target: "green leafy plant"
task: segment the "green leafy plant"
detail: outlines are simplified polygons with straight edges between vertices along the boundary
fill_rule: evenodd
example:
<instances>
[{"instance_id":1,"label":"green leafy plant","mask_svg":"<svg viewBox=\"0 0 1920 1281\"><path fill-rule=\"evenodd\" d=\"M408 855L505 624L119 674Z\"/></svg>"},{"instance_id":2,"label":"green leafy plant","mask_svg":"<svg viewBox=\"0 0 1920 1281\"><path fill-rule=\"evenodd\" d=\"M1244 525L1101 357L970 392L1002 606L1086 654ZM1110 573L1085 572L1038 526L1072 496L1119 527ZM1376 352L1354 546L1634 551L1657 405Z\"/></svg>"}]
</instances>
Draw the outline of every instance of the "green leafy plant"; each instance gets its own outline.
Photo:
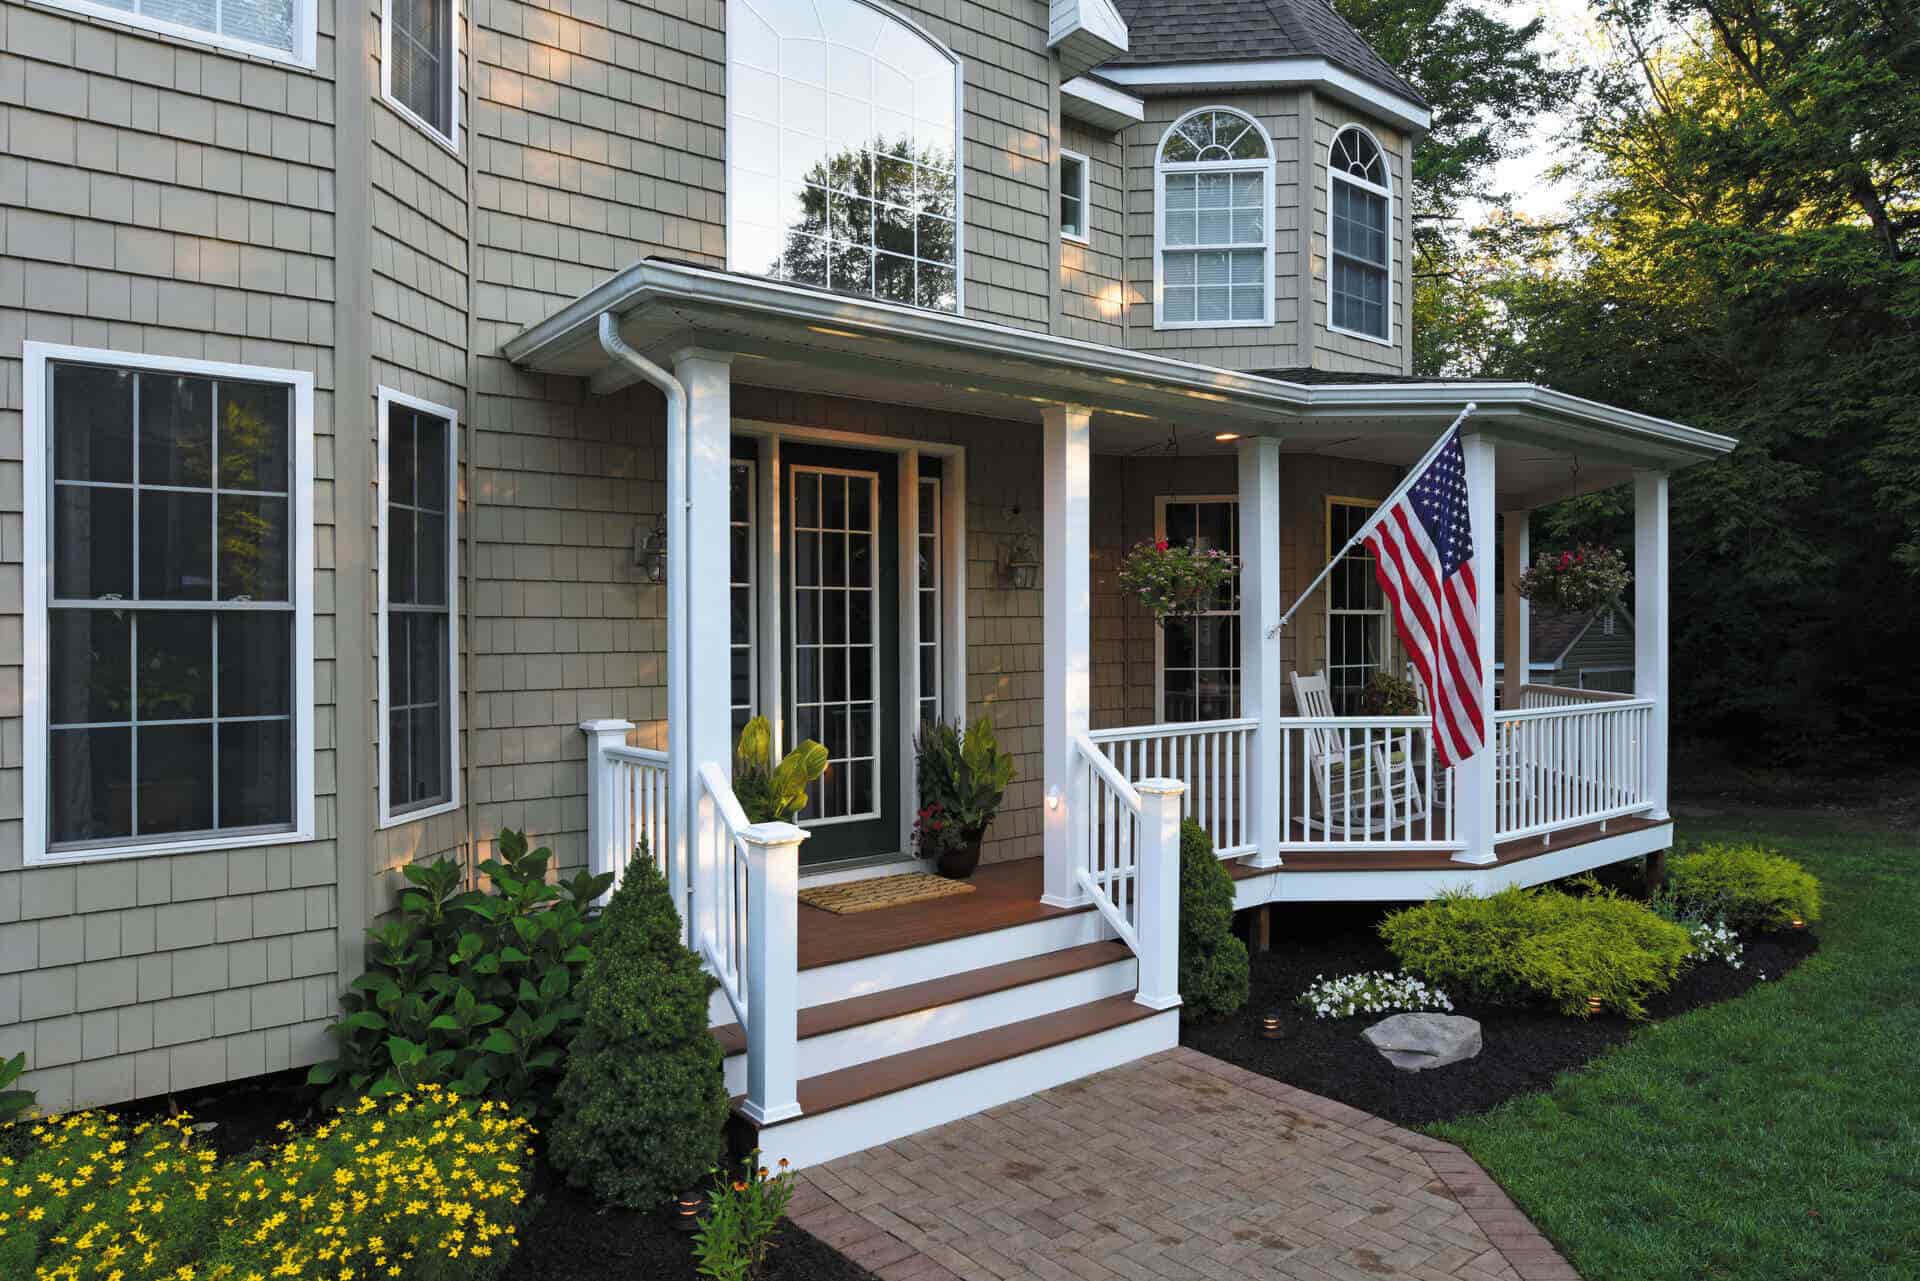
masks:
<instances>
[{"instance_id":1,"label":"green leafy plant","mask_svg":"<svg viewBox=\"0 0 1920 1281\"><path fill-rule=\"evenodd\" d=\"M550 1128L548 1157L574 1185L588 1188L604 1202L648 1209L695 1185L718 1161L729 1106L720 1047L709 1030L708 999L715 982L681 941L681 922L665 879L642 850L630 864L602 919L603 928L587 978L585 1017L557 1090L557 1115Z\"/></svg>"},{"instance_id":2,"label":"green leafy plant","mask_svg":"<svg viewBox=\"0 0 1920 1281\"><path fill-rule=\"evenodd\" d=\"M1122 589L1140 601L1160 624L1169 618L1193 615L1222 606L1223 598L1230 595L1232 582L1239 569L1239 559L1215 548L1201 549L1189 544L1172 545L1165 539L1139 542L1125 555L1117 575Z\"/></svg>"},{"instance_id":3,"label":"green leafy plant","mask_svg":"<svg viewBox=\"0 0 1920 1281\"><path fill-rule=\"evenodd\" d=\"M783 1157L777 1174L758 1164L758 1150L745 1159L740 1177L729 1181L722 1172L709 1196L709 1210L694 1236L694 1253L698 1274L716 1281L752 1281L762 1273L773 1243L771 1237L785 1213L793 1191L794 1175Z\"/></svg>"},{"instance_id":4,"label":"green leafy plant","mask_svg":"<svg viewBox=\"0 0 1920 1281\"><path fill-rule=\"evenodd\" d=\"M32 1108L36 1100L35 1092L31 1090L12 1088L25 1071L26 1057L24 1052L18 1052L10 1059L0 1061L0 1125L10 1123L23 1115Z\"/></svg>"},{"instance_id":5,"label":"green leafy plant","mask_svg":"<svg viewBox=\"0 0 1920 1281\"><path fill-rule=\"evenodd\" d=\"M1405 716L1420 714L1421 708L1419 692L1411 680L1382 671L1375 674L1362 694L1362 713L1371 716Z\"/></svg>"},{"instance_id":6,"label":"green leafy plant","mask_svg":"<svg viewBox=\"0 0 1920 1281\"><path fill-rule=\"evenodd\" d=\"M1603 1008L1642 1018L1645 999L1668 989L1688 962L1694 946L1689 930L1585 877L1577 895L1556 889L1513 887L1486 897L1452 893L1388 915L1380 926L1381 936L1406 970L1427 981L1492 1002L1548 1001L1565 1014L1586 1015L1595 996Z\"/></svg>"},{"instance_id":7,"label":"green leafy plant","mask_svg":"<svg viewBox=\"0 0 1920 1281\"><path fill-rule=\"evenodd\" d=\"M343 999L344 1013L331 1029L339 1045L338 1058L314 1066L308 1080L326 1087L324 1100L331 1106L364 1094L378 1097L437 1081L461 1093L491 1095L544 1112L582 1013L577 991L600 926L596 901L614 878L583 873L553 885L547 879L551 850L529 849L525 834L506 828L496 841L497 857L480 865L495 892L463 890L460 868L449 860L402 869L407 882L393 917L368 930L368 968Z\"/></svg>"},{"instance_id":8,"label":"green leafy plant","mask_svg":"<svg viewBox=\"0 0 1920 1281\"><path fill-rule=\"evenodd\" d=\"M978 841L995 816L1015 771L1012 755L1000 749L990 720L984 716L962 731L954 724L933 721L924 725L916 744L916 769L923 817L930 810L943 826L952 828L953 844ZM925 825L924 817L915 828Z\"/></svg>"},{"instance_id":9,"label":"green leafy plant","mask_svg":"<svg viewBox=\"0 0 1920 1281\"><path fill-rule=\"evenodd\" d=\"M1232 878L1215 854L1213 844L1205 829L1192 819L1184 819L1180 829L1179 983L1182 1018L1191 1019L1229 1014L1246 1006L1250 984L1249 959L1246 944L1232 933L1235 893Z\"/></svg>"},{"instance_id":10,"label":"green leafy plant","mask_svg":"<svg viewBox=\"0 0 1920 1281\"><path fill-rule=\"evenodd\" d=\"M1703 845L1671 859L1663 898L1671 901L1677 910L1702 920L1721 920L1736 930L1781 930L1820 919L1822 902L1820 882L1791 858L1757 845L1713 844Z\"/></svg>"},{"instance_id":11,"label":"green leafy plant","mask_svg":"<svg viewBox=\"0 0 1920 1281\"><path fill-rule=\"evenodd\" d=\"M1610 547L1582 544L1557 556L1543 551L1528 568L1521 571L1518 580L1518 593L1534 604L1546 608L1578 613L1594 610L1619 596L1631 585L1632 577L1620 552Z\"/></svg>"},{"instance_id":12,"label":"green leafy plant","mask_svg":"<svg viewBox=\"0 0 1920 1281\"><path fill-rule=\"evenodd\" d=\"M733 781L734 792L750 822L789 821L807 805L809 786L823 775L830 757L825 747L812 739L805 740L777 764L772 760L772 740L770 724L766 717L754 717L742 728L735 747Z\"/></svg>"}]
</instances>

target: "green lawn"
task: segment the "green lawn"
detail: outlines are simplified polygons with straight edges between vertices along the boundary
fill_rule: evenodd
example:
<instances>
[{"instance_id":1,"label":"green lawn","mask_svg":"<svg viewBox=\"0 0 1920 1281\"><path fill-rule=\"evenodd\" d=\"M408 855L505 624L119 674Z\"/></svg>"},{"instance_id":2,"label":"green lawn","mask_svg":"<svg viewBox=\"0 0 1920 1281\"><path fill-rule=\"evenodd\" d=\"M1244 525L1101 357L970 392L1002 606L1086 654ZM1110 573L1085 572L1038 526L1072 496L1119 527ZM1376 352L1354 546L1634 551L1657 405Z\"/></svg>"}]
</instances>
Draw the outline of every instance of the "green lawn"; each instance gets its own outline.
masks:
<instances>
[{"instance_id":1,"label":"green lawn","mask_svg":"<svg viewBox=\"0 0 1920 1281\"><path fill-rule=\"evenodd\" d=\"M1886 1281L1920 1278L1920 839L1860 820L1809 813L1761 812L1682 822L1679 841L1754 837L1798 858L1823 879L1827 896L1820 951L1781 982L1763 984L1745 997L1652 1026L1585 1071L1562 1076L1549 1094L1530 1096L1478 1117L1433 1128L1478 1158L1589 1281L1691 1281L1702 1278Z\"/></svg>"}]
</instances>

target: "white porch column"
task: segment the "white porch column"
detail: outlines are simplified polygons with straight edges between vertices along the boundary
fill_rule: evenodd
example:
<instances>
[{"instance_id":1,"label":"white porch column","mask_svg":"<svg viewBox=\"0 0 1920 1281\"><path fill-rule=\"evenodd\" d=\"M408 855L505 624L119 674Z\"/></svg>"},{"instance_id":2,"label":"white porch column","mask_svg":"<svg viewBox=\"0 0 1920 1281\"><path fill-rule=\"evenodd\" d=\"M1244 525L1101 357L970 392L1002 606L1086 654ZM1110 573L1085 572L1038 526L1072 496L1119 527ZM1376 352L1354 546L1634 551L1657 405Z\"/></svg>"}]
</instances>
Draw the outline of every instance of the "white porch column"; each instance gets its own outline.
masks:
<instances>
[{"instance_id":1,"label":"white porch column","mask_svg":"<svg viewBox=\"0 0 1920 1281\"><path fill-rule=\"evenodd\" d=\"M1240 600L1241 715L1260 721L1243 765L1242 785L1247 804L1248 840L1257 846L1249 865L1268 868L1280 865L1279 745L1282 681L1280 637L1276 631L1281 609L1279 440L1267 437L1243 438L1237 446L1240 556Z\"/></svg>"},{"instance_id":2,"label":"white porch column","mask_svg":"<svg viewBox=\"0 0 1920 1281\"><path fill-rule=\"evenodd\" d=\"M1660 820L1669 817L1668 801L1669 701L1669 569L1670 565L1669 476L1664 472L1638 472L1634 484L1635 551L1634 556L1634 695L1654 702L1648 718L1649 741L1645 753L1647 794L1654 806L1651 816Z\"/></svg>"},{"instance_id":3,"label":"white porch column","mask_svg":"<svg viewBox=\"0 0 1920 1281\"><path fill-rule=\"evenodd\" d=\"M1456 834L1466 847L1453 855L1454 861L1484 865L1495 861L1494 846L1497 741L1493 720L1494 614L1495 442L1483 434L1475 433L1462 435L1471 526L1475 539L1473 566L1476 589L1475 637L1481 674L1481 720L1486 734L1483 749L1455 768L1456 804Z\"/></svg>"},{"instance_id":4,"label":"white porch column","mask_svg":"<svg viewBox=\"0 0 1920 1281\"><path fill-rule=\"evenodd\" d=\"M668 619L669 645L680 639L685 647L677 671L686 684L687 725L669 725L669 735L684 735L689 782L687 825L695 939L711 931L716 869L710 865L723 846L701 824L699 770L710 761L731 773L730 705L730 538L729 515L731 407L730 403L730 354L689 348L673 355L673 373L686 390L686 524L684 620Z\"/></svg>"},{"instance_id":5,"label":"white porch column","mask_svg":"<svg viewBox=\"0 0 1920 1281\"><path fill-rule=\"evenodd\" d=\"M742 1112L762 1126L799 1115L797 1041L798 984L797 973L797 899L798 849L809 833L790 823L773 822L749 826L742 834L747 860L748 939L746 976L748 1056L747 1087Z\"/></svg>"},{"instance_id":6,"label":"white porch column","mask_svg":"<svg viewBox=\"0 0 1920 1281\"><path fill-rule=\"evenodd\" d=\"M1503 513L1505 571L1502 582L1504 643L1506 669L1503 682L1503 706L1509 710L1521 707L1521 689L1530 679L1530 603L1520 596L1518 587L1520 574L1530 563L1530 509L1519 509Z\"/></svg>"},{"instance_id":7,"label":"white porch column","mask_svg":"<svg viewBox=\"0 0 1920 1281\"><path fill-rule=\"evenodd\" d=\"M1083 406L1050 406L1043 411L1043 613L1044 883L1043 902L1058 906L1076 905L1084 899L1073 878L1070 826L1074 821L1069 794L1075 736L1090 728L1091 500L1090 410Z\"/></svg>"},{"instance_id":8,"label":"white porch column","mask_svg":"<svg viewBox=\"0 0 1920 1281\"><path fill-rule=\"evenodd\" d=\"M1139 818L1140 843L1138 868L1136 936L1139 945L1136 1002L1159 1011L1181 1005L1178 987L1180 880L1181 875L1180 822L1186 784L1174 778L1153 778L1135 784L1143 805Z\"/></svg>"}]
</instances>

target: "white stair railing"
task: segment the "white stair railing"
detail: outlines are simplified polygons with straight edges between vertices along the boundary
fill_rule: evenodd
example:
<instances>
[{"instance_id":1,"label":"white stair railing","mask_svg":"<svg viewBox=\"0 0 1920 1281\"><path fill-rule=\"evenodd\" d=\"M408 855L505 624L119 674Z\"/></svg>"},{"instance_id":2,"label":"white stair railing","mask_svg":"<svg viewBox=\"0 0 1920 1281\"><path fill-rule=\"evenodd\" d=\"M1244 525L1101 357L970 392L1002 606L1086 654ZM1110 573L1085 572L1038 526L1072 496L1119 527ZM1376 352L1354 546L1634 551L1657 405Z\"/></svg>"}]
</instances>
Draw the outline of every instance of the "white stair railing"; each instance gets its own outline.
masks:
<instances>
[{"instance_id":1,"label":"white stair railing","mask_svg":"<svg viewBox=\"0 0 1920 1281\"><path fill-rule=\"evenodd\" d=\"M1181 810L1186 784L1176 778L1152 778L1130 783L1100 748L1085 734L1075 736L1074 766L1070 773L1071 850L1075 863L1075 880L1120 939L1132 950L1138 962L1137 1002L1158 1010L1178 1006L1178 930Z\"/></svg>"},{"instance_id":2,"label":"white stair railing","mask_svg":"<svg viewBox=\"0 0 1920 1281\"><path fill-rule=\"evenodd\" d=\"M1457 836L1453 771L1441 765L1434 755L1430 723L1424 716L1290 717L1277 722L1281 851L1368 851L1457 850L1464 846Z\"/></svg>"},{"instance_id":3,"label":"white stair railing","mask_svg":"<svg viewBox=\"0 0 1920 1281\"><path fill-rule=\"evenodd\" d=\"M701 955L712 971L747 1038L747 1091L741 1110L753 1121L765 1125L799 1115L797 1034L798 988L798 848L808 834L790 822L749 823L720 764L708 762L699 767L696 794L694 901Z\"/></svg>"},{"instance_id":4,"label":"white stair railing","mask_svg":"<svg viewBox=\"0 0 1920 1281\"><path fill-rule=\"evenodd\" d=\"M684 923L690 921L689 898L691 884L687 869L675 860L669 837L668 761L666 752L627 746L626 737L635 727L631 721L612 719L583 722L580 727L587 736L588 868L594 874L612 873L618 879L642 841L668 882Z\"/></svg>"},{"instance_id":5,"label":"white stair railing","mask_svg":"<svg viewBox=\"0 0 1920 1281\"><path fill-rule=\"evenodd\" d=\"M1186 783L1181 816L1194 818L1208 833L1218 858L1234 859L1258 852L1258 842L1250 824L1250 791L1259 781L1247 777L1259 721L1247 719L1150 725L1093 731L1086 737L1105 754L1123 778L1174 778Z\"/></svg>"},{"instance_id":6,"label":"white stair railing","mask_svg":"<svg viewBox=\"0 0 1920 1281\"><path fill-rule=\"evenodd\" d=\"M1603 699L1586 699L1495 713L1497 755L1495 833L1498 841L1549 834L1554 830L1650 810L1657 806L1648 785L1653 700L1611 695Z\"/></svg>"}]
</instances>

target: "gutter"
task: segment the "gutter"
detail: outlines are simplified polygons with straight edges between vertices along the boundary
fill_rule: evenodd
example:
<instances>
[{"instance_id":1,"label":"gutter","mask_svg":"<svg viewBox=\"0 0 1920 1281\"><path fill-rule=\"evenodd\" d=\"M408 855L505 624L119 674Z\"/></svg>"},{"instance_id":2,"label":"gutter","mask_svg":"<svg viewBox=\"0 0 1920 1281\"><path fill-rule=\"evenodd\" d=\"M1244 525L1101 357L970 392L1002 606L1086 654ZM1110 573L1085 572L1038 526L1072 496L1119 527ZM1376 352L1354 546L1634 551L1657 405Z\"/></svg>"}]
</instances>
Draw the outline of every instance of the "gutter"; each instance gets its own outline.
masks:
<instances>
[{"instance_id":1,"label":"gutter","mask_svg":"<svg viewBox=\"0 0 1920 1281\"><path fill-rule=\"evenodd\" d=\"M630 347L620 335L618 319L610 309L600 313L597 325L598 342L608 357L661 390L667 405L667 643L669 836L671 867L687 868L687 817L690 813L691 783L690 741L685 729L690 722L690 694L684 673L691 637L687 595L687 564L689 531L687 397L683 384L668 371Z\"/></svg>"}]
</instances>

